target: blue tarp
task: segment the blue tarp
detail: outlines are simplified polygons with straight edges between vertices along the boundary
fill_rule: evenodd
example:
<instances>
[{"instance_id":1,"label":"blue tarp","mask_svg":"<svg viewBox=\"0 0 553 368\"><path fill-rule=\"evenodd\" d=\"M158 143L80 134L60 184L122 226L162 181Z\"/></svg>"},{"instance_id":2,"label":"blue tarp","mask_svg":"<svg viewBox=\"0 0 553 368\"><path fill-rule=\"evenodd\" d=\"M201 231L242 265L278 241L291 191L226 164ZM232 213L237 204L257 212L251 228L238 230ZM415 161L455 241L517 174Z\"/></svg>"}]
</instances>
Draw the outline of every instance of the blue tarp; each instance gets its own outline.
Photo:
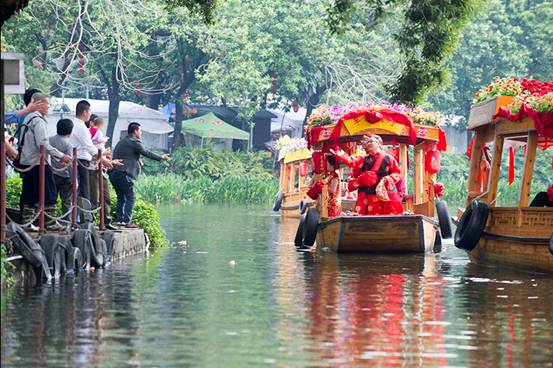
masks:
<instances>
[{"instance_id":1,"label":"blue tarp","mask_svg":"<svg viewBox=\"0 0 553 368\"><path fill-rule=\"evenodd\" d=\"M162 113L166 115L170 120L174 121L176 117L176 111L175 104L173 103L169 103L160 109L158 110Z\"/></svg>"}]
</instances>

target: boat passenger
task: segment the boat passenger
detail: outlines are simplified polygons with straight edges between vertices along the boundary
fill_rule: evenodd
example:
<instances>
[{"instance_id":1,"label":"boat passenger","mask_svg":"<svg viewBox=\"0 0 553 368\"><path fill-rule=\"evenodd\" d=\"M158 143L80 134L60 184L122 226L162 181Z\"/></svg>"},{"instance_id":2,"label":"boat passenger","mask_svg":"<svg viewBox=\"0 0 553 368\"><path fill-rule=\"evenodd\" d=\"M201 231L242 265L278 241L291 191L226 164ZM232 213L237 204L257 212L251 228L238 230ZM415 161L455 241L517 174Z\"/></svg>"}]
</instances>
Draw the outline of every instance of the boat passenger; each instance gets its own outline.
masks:
<instances>
[{"instance_id":1,"label":"boat passenger","mask_svg":"<svg viewBox=\"0 0 553 368\"><path fill-rule=\"evenodd\" d=\"M336 164L336 161L333 155L325 154L326 162L324 175L324 179L319 180L312 185L306 194L306 196L314 200L316 200L322 192L323 186L327 185L328 191L328 198L327 203L328 217L336 217L340 216L342 211L341 198L342 196L340 182L340 172Z\"/></svg>"},{"instance_id":2,"label":"boat passenger","mask_svg":"<svg viewBox=\"0 0 553 368\"><path fill-rule=\"evenodd\" d=\"M401 202L401 197L397 190L396 185L401 177L401 171L396 161L393 157L382 150L382 140L380 136L376 135L369 135L362 138L361 143L364 149L367 154L363 157L350 157L347 153L340 149L331 151L340 162L344 163L352 168L348 185L350 191L357 190L358 194L355 209L358 214L363 215L399 215L403 213L403 208Z\"/></svg>"},{"instance_id":3,"label":"boat passenger","mask_svg":"<svg viewBox=\"0 0 553 368\"><path fill-rule=\"evenodd\" d=\"M537 193L535 197L532 201L530 205L530 207L553 207L553 185L551 185L547 190L547 192L541 192Z\"/></svg>"}]
</instances>

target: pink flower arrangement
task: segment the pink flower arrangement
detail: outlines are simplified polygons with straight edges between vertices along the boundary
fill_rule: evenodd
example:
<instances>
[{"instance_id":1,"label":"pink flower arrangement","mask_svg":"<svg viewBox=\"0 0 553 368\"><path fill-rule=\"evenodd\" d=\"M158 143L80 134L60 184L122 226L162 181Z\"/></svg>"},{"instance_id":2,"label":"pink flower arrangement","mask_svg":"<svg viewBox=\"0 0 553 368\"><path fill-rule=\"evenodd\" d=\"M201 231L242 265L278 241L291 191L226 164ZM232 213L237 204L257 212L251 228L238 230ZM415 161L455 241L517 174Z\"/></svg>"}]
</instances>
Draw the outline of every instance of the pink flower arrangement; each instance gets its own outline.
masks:
<instances>
[{"instance_id":1,"label":"pink flower arrangement","mask_svg":"<svg viewBox=\"0 0 553 368\"><path fill-rule=\"evenodd\" d=\"M438 112L428 112L419 107L410 107L400 104L391 104L385 101L381 101L375 104L351 105L337 105L329 107L323 104L313 111L307 121L309 126L316 126L336 124L343 115L352 111L359 110L384 108L393 110L408 115L414 123L433 126L439 126L444 124L446 119L444 115Z\"/></svg>"}]
</instances>

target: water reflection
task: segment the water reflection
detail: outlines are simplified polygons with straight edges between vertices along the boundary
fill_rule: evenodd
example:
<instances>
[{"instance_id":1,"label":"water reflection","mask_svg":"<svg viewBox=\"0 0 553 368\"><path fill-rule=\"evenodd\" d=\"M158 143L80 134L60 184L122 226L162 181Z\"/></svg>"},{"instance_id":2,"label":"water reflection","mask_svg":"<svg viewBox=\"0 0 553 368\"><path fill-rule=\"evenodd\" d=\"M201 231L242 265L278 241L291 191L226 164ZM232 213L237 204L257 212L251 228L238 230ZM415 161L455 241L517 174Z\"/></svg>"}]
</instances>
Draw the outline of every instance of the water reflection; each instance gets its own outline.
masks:
<instances>
[{"instance_id":1,"label":"water reflection","mask_svg":"<svg viewBox=\"0 0 553 368\"><path fill-rule=\"evenodd\" d=\"M103 366L204 366L208 367L309 366L474 366L553 366L553 281L551 276L478 266L468 262L463 253L448 245L440 255L379 256L346 255L297 251L293 243L298 220L282 219L262 209L215 207L168 207L161 210L164 224L172 241L187 239L188 247L173 246L147 257L139 257L116 264L106 270L63 280L60 285L14 291L2 297L2 321L1 332L2 366L40 367ZM232 259L236 267L228 266Z\"/></svg>"}]
</instances>

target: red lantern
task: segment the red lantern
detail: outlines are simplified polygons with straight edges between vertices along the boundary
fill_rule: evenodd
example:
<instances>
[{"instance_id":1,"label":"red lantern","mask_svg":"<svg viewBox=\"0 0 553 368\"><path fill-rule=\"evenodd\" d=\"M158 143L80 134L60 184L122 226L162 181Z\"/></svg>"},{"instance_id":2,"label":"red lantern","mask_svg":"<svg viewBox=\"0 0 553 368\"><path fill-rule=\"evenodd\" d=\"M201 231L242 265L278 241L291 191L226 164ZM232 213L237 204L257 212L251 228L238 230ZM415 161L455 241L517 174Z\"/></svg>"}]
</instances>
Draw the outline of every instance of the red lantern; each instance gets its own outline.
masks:
<instances>
[{"instance_id":1,"label":"red lantern","mask_svg":"<svg viewBox=\"0 0 553 368\"><path fill-rule=\"evenodd\" d=\"M78 64L80 67L84 67L85 65L85 61L82 59L78 61Z\"/></svg>"},{"instance_id":2,"label":"red lantern","mask_svg":"<svg viewBox=\"0 0 553 368\"><path fill-rule=\"evenodd\" d=\"M299 110L299 105L298 100L296 97L293 102L293 111L297 113Z\"/></svg>"},{"instance_id":3,"label":"red lantern","mask_svg":"<svg viewBox=\"0 0 553 368\"><path fill-rule=\"evenodd\" d=\"M79 69L78 70L78 74L80 75L84 75L85 74L85 70L81 68Z\"/></svg>"},{"instance_id":4,"label":"red lantern","mask_svg":"<svg viewBox=\"0 0 553 368\"><path fill-rule=\"evenodd\" d=\"M83 51L85 48L85 46L83 42L80 42L78 46L79 51Z\"/></svg>"},{"instance_id":5,"label":"red lantern","mask_svg":"<svg viewBox=\"0 0 553 368\"><path fill-rule=\"evenodd\" d=\"M35 68L35 69L39 70L41 68L42 62L40 60L34 59L33 58L32 63Z\"/></svg>"},{"instance_id":6,"label":"red lantern","mask_svg":"<svg viewBox=\"0 0 553 368\"><path fill-rule=\"evenodd\" d=\"M425 169L428 173L433 174L437 174L440 170L440 153L437 151L428 151L425 156Z\"/></svg>"}]
</instances>

